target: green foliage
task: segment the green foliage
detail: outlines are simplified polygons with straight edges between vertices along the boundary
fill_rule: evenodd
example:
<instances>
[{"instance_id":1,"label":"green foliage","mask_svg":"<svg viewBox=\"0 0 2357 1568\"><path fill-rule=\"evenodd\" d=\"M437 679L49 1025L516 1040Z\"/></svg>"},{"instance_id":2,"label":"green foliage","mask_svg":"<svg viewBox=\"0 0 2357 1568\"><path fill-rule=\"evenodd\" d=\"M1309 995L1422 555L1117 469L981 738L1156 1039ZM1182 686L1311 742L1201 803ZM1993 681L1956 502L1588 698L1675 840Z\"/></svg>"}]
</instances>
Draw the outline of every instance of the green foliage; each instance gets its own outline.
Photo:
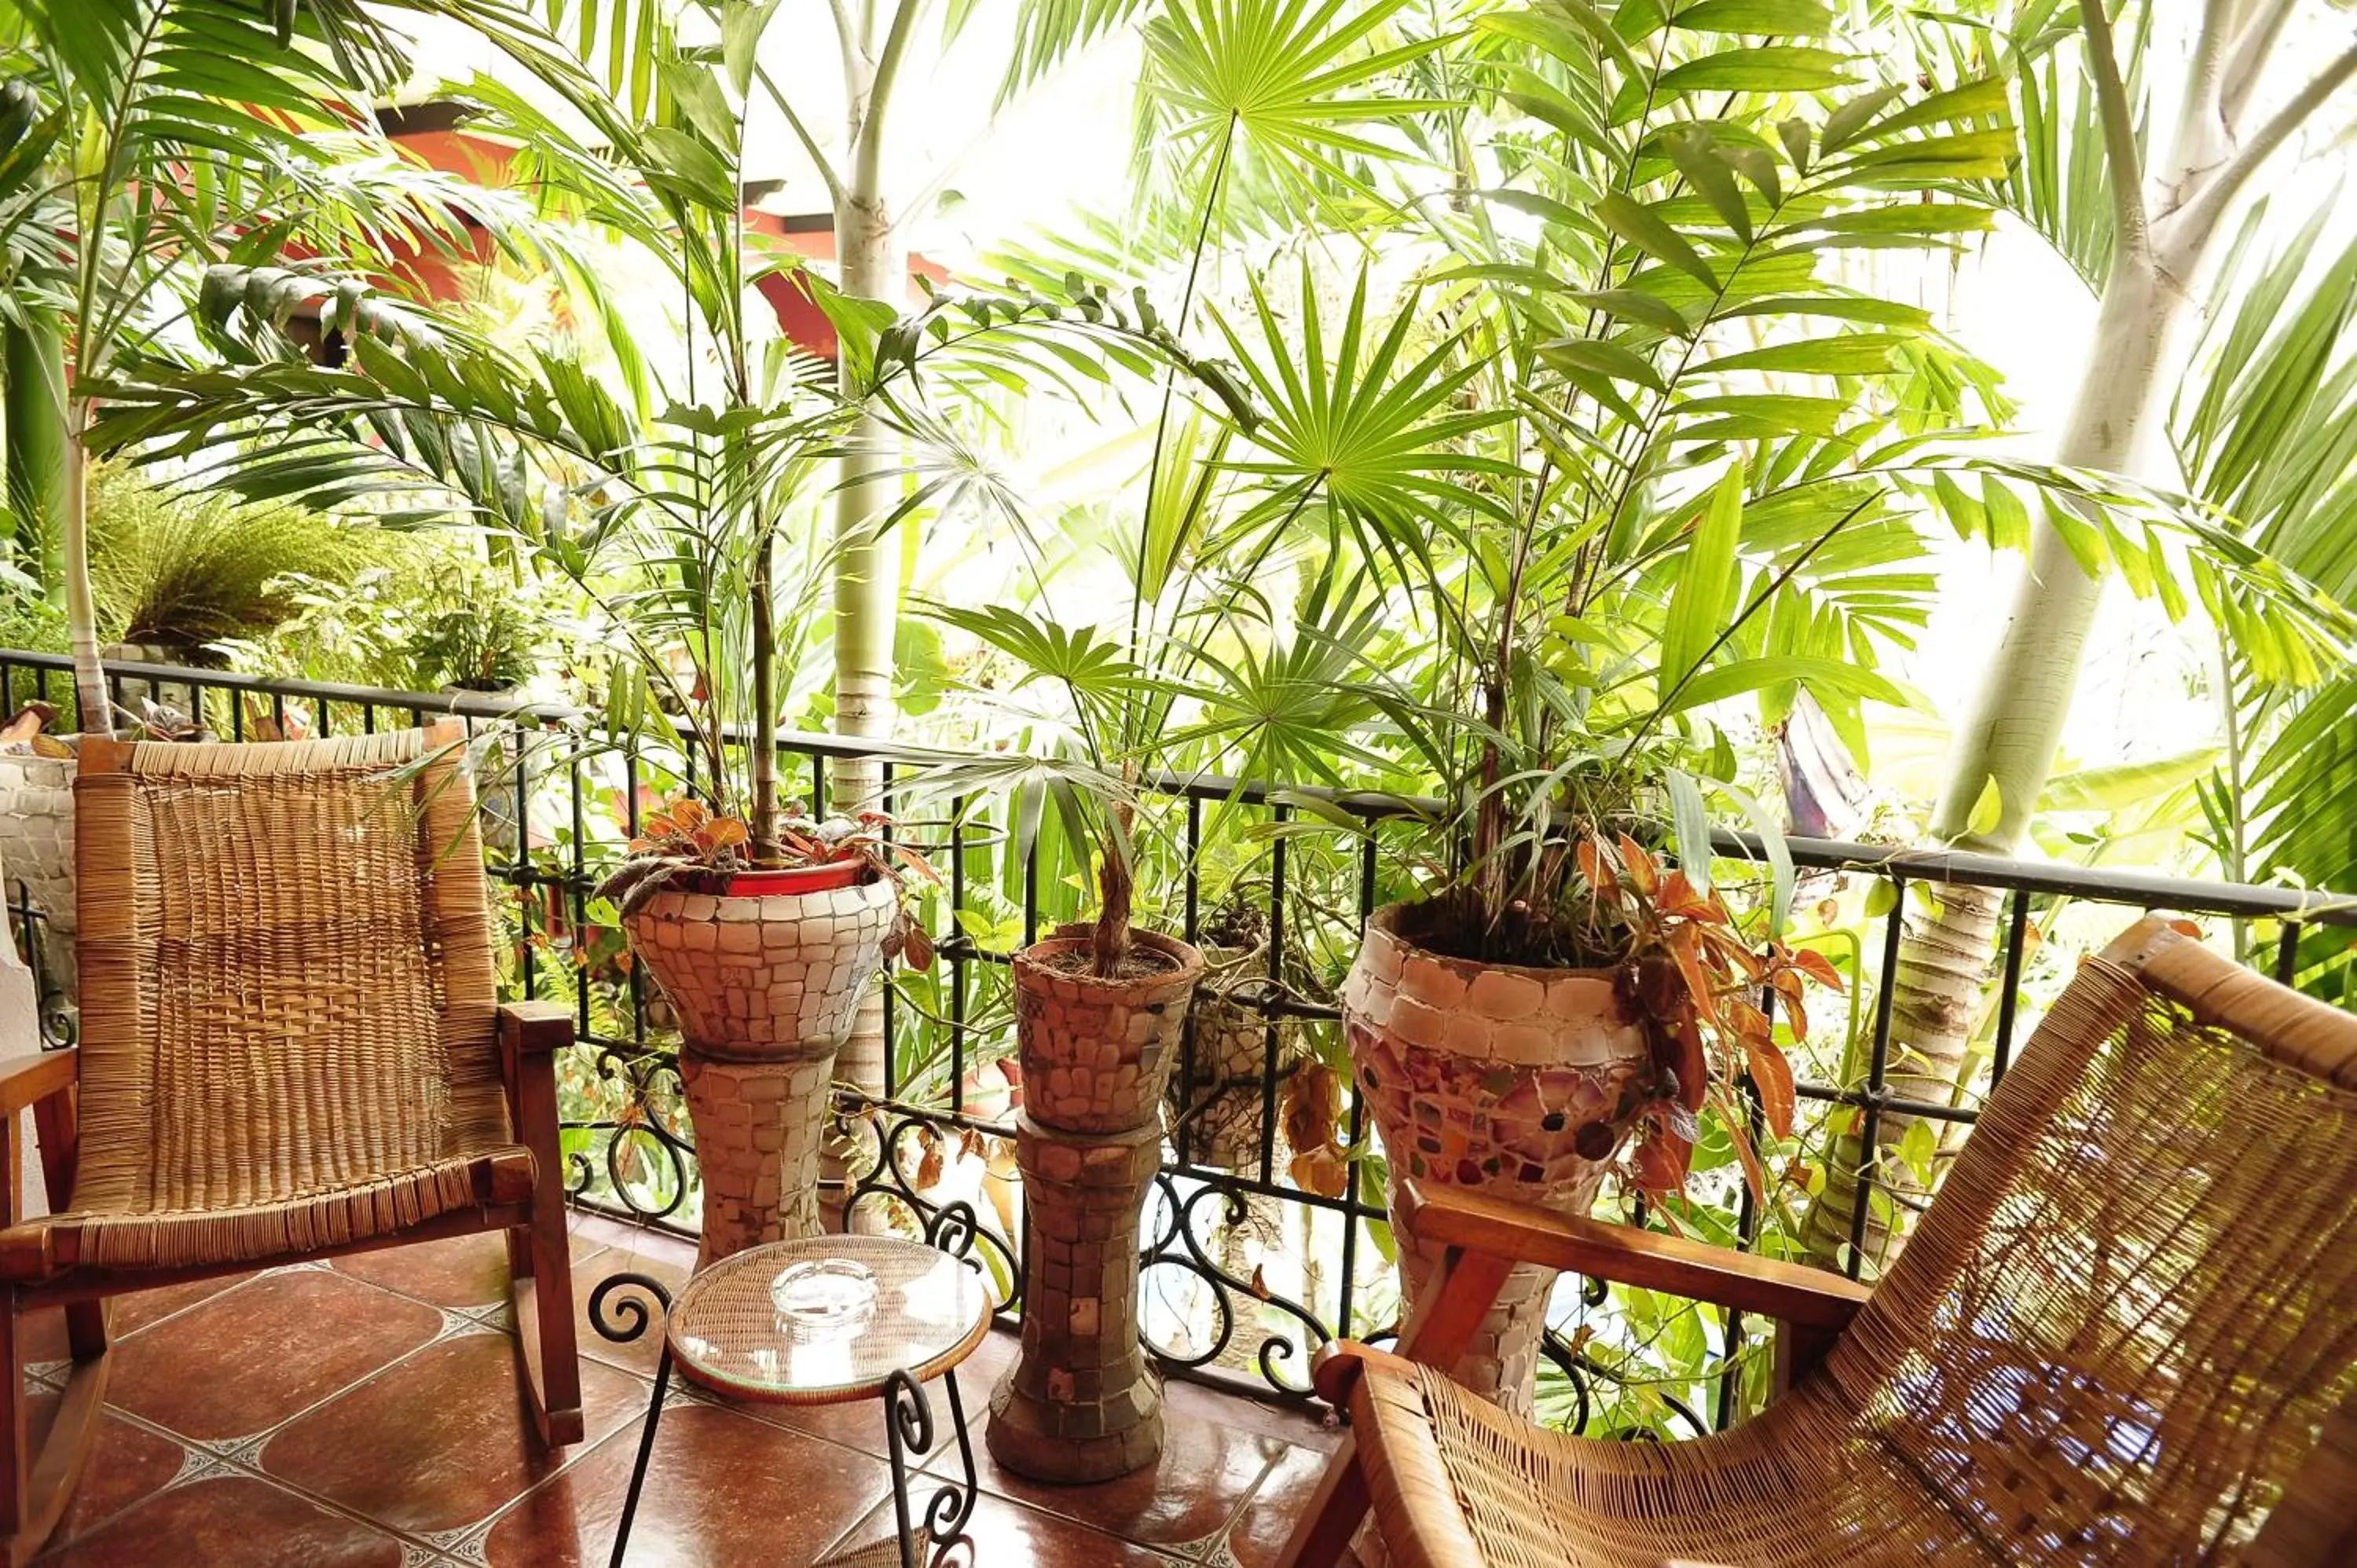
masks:
<instances>
[{"instance_id":1,"label":"green foliage","mask_svg":"<svg viewBox=\"0 0 2357 1568\"><path fill-rule=\"evenodd\" d=\"M242 503L228 496L163 486L121 467L101 467L91 475L90 502L92 582L102 633L108 639L160 648L175 660L212 663L215 644L267 631L296 612L290 576L331 584L344 582L380 553L368 531L344 526L295 506Z\"/></svg>"}]
</instances>

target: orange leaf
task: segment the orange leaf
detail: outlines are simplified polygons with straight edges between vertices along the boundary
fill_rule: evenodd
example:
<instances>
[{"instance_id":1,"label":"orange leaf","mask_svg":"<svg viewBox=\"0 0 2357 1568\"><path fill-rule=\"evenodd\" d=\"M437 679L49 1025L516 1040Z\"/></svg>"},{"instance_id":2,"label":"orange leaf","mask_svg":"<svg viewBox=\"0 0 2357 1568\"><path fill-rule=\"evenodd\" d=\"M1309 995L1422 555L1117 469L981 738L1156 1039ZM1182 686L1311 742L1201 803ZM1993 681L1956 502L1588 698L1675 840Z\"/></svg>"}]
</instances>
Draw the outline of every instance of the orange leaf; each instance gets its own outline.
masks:
<instances>
[{"instance_id":1,"label":"orange leaf","mask_svg":"<svg viewBox=\"0 0 2357 1568\"><path fill-rule=\"evenodd\" d=\"M642 836L645 840L657 841L676 835L680 830L671 816L662 811L657 811L645 820L642 829Z\"/></svg>"},{"instance_id":2,"label":"orange leaf","mask_svg":"<svg viewBox=\"0 0 2357 1568\"><path fill-rule=\"evenodd\" d=\"M1708 1080L1708 1066L1700 1030L1690 1011L1681 1015L1672 1031L1673 1039L1677 1048L1677 1075L1679 1082L1679 1101L1688 1111L1698 1111L1703 1104Z\"/></svg>"},{"instance_id":3,"label":"orange leaf","mask_svg":"<svg viewBox=\"0 0 2357 1568\"><path fill-rule=\"evenodd\" d=\"M1791 960L1793 965L1809 977L1838 993L1845 990L1842 976L1832 961L1822 953L1813 950L1803 948L1792 950Z\"/></svg>"},{"instance_id":4,"label":"orange leaf","mask_svg":"<svg viewBox=\"0 0 2357 1568\"><path fill-rule=\"evenodd\" d=\"M1777 1140L1791 1136L1796 1107L1796 1092L1792 1067L1783 1053L1772 1045L1746 1045L1746 1057L1754 1085L1760 1093L1761 1108L1769 1130Z\"/></svg>"},{"instance_id":5,"label":"orange leaf","mask_svg":"<svg viewBox=\"0 0 2357 1568\"><path fill-rule=\"evenodd\" d=\"M712 819L705 834L713 847L720 848L744 844L749 841L748 830L741 821L732 816L724 816Z\"/></svg>"},{"instance_id":6,"label":"orange leaf","mask_svg":"<svg viewBox=\"0 0 2357 1568\"><path fill-rule=\"evenodd\" d=\"M691 830L702 826L712 815L701 802L691 797L683 797L670 805L669 813L684 830Z\"/></svg>"},{"instance_id":7,"label":"orange leaf","mask_svg":"<svg viewBox=\"0 0 2357 1568\"><path fill-rule=\"evenodd\" d=\"M1610 875L1605 866L1602 848L1592 835L1583 837L1577 845L1576 855L1577 865L1583 879L1592 888L1602 892L1610 883Z\"/></svg>"},{"instance_id":8,"label":"orange leaf","mask_svg":"<svg viewBox=\"0 0 2357 1568\"><path fill-rule=\"evenodd\" d=\"M1649 897L1653 897L1660 883L1659 868L1650 854L1624 832L1617 836L1621 859L1631 882L1640 893Z\"/></svg>"},{"instance_id":9,"label":"orange leaf","mask_svg":"<svg viewBox=\"0 0 2357 1568\"><path fill-rule=\"evenodd\" d=\"M1696 1010L1715 1026L1721 1022L1714 990L1700 961L1696 937L1693 928L1677 928L1668 933L1667 943Z\"/></svg>"},{"instance_id":10,"label":"orange leaf","mask_svg":"<svg viewBox=\"0 0 2357 1568\"><path fill-rule=\"evenodd\" d=\"M1683 1193L1690 1165L1693 1144L1656 1122L1632 1153L1631 1163L1633 1179L1641 1191L1654 1197L1674 1197Z\"/></svg>"}]
</instances>

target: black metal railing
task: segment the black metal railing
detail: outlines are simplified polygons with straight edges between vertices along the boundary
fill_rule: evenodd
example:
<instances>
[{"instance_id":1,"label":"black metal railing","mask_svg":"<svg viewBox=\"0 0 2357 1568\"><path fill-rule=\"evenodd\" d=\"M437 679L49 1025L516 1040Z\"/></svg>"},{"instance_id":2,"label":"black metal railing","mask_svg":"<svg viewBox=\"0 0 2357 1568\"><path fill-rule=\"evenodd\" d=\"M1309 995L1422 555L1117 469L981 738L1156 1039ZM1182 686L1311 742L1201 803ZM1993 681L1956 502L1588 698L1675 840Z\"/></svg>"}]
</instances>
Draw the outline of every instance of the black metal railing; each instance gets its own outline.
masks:
<instances>
[{"instance_id":1,"label":"black metal railing","mask_svg":"<svg viewBox=\"0 0 2357 1568\"><path fill-rule=\"evenodd\" d=\"M1169 1147L1146 1223L1144 1263L1156 1297L1141 1315L1165 1368L1301 1397L1311 1349L1338 1333L1380 1337L1397 1310L1378 1166L1347 1071L1330 1080L1340 1112L1326 1131L1343 1154L1339 1191L1296 1180L1285 1151L1298 1152L1296 1081L1341 1059L1330 983L1372 908L1406 889L1383 852L1398 799L1160 775L1144 781L1166 831L1153 856L1188 940L1201 941L1210 918L1205 877L1222 868L1227 908L1250 892L1263 976L1226 990L1225 1004L1259 1021L1262 1058L1234 1081L1205 1082L1192 1028L1178 1069ZM341 734L456 714L478 734L487 863L507 895L506 983L520 994L570 997L579 1044L566 1076L568 1186L576 1202L682 1229L694 1199L694 1150L660 1005L591 904L599 869L639 828L642 789L694 786L693 754L615 746L590 735L576 712L479 693L425 694L137 663L109 667L114 695L160 696L228 737ZM941 960L935 975L887 987L882 1083L839 1097L840 1127L853 1152L841 1191L848 1223L877 1208L923 1217L959 1196L989 1219L979 1240L1010 1310L1018 1310L1019 1192L1004 1174L1005 1104L976 1072L1006 1050L1005 972L1010 954L1077 899L1076 877L1042 864L1053 835L1015 835L992 803L958 800L940 820L902 823L941 865L945 885L928 897ZM2012 1059L2036 924L2065 900L2255 922L2276 974L2351 972L2357 901L2314 892L1796 838L1789 851L1803 875L1886 886L1846 961L1873 1009L1851 1016L1841 1072L1798 1086L1825 1137L1841 1107L1867 1154L1846 1220L1855 1276L1879 1176L1877 1133L1886 1115L1967 1127L1976 1118L1976 1092L1943 1102L1892 1092L1893 987L1910 889L1964 886L2002 893L2001 974L1987 1077L1993 1084ZM1655 1392L1678 1423L1698 1431L1736 1418L1748 1345L1740 1316L1727 1316L1710 1364L1675 1380L1715 1394L1713 1421L1669 1391ZM830 759L877 757L889 776L909 754L878 743L794 733L780 743L822 810ZM1615 1369L1583 1337L1550 1341L1571 1425L1586 1426ZM0 684L17 700L70 691L65 657L0 650ZM1259 1098L1242 1146L1200 1133L1195 1114L1210 1091ZM1363 836L1312 846L1296 813L1310 804L1369 824ZM1738 1185L1728 1240L1749 1247L1761 1236L1761 1218ZM1728 832L1718 845L1727 856L1763 860L1757 840Z\"/></svg>"}]
</instances>

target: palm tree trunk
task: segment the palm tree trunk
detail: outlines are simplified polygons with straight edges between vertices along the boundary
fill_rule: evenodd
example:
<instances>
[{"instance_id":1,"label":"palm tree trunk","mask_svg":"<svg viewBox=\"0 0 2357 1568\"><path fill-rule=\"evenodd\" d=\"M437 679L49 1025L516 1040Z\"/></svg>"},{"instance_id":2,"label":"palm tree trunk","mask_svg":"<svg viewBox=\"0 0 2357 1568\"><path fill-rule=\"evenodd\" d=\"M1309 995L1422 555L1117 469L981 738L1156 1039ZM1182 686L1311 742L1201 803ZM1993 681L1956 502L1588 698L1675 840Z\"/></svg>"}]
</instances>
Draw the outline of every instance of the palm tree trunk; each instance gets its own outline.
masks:
<instances>
[{"instance_id":1,"label":"palm tree trunk","mask_svg":"<svg viewBox=\"0 0 2357 1568\"><path fill-rule=\"evenodd\" d=\"M67 618L75 679L80 734L107 737L113 734L112 704L102 663L89 563L88 518L88 465L81 436L87 424L89 403L77 397L68 403L69 437L65 443L66 478L62 528Z\"/></svg>"},{"instance_id":2,"label":"palm tree trunk","mask_svg":"<svg viewBox=\"0 0 2357 1568\"><path fill-rule=\"evenodd\" d=\"M2115 242L2087 362L2054 456L2059 464L2168 481L2163 424L2194 302L2189 290L2236 193L2264 160L2357 69L2357 49L2329 65L2291 102L2245 135L2233 124L2249 97L2228 98L2222 62L2272 40L2272 34L2229 40L2230 7L2212 0L2201 46L2186 65L2188 87L2167 173L2147 184L2101 4L2090 0L2085 11L2091 70L2106 113L2106 148L2116 206ZM2043 512L2036 519L2030 554L1967 723L1958 730L1930 831L1934 841L1975 851L2010 854L2021 844L2050 772L2103 592ZM1991 968L1997 899L1986 892L1945 888L1930 916L1909 920L1894 977L1889 1086L1893 1094L1945 1102L1959 1098ZM1837 1267L1849 1234L1857 1176L1869 1157L1855 1127L1835 1134L1826 1155L1826 1185L1804 1223L1812 1257ZM1886 1114L1878 1120L1874 1167L1895 1198L1894 1229L1870 1216L1861 1251L1886 1265L1903 1245L1907 1214L1922 1206L1923 1184L1889 1155L1915 1118ZM1995 825L1976 832L1971 823L1993 788L1998 805ZM1889 918L1909 918L1904 900Z\"/></svg>"},{"instance_id":3,"label":"palm tree trunk","mask_svg":"<svg viewBox=\"0 0 2357 1568\"><path fill-rule=\"evenodd\" d=\"M835 732L845 736L888 740L895 725L894 650L899 588L898 562L880 526L891 511L898 465L882 422L864 416L854 428L839 476L834 536ZM885 301L899 311L906 303L906 261L886 184L883 136L897 64L922 0L899 0L889 37L844 49L851 155L835 199L835 233L841 287L852 296ZM871 988L838 1057L838 1076L873 1095L884 1090L886 1050L882 996ZM881 763L866 757L835 758L829 770L833 810L847 813L881 807Z\"/></svg>"}]
</instances>

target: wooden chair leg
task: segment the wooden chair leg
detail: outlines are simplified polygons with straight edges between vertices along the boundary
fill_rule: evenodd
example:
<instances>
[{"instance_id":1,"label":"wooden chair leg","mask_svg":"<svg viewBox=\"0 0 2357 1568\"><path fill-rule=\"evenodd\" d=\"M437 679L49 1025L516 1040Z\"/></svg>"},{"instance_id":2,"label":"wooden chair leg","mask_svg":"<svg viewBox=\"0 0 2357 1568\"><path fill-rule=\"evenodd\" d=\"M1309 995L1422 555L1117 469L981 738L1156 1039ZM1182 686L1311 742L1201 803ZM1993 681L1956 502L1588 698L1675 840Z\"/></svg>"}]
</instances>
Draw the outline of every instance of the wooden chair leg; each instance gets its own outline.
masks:
<instances>
[{"instance_id":1,"label":"wooden chair leg","mask_svg":"<svg viewBox=\"0 0 2357 1568\"><path fill-rule=\"evenodd\" d=\"M507 1058L516 1133L534 1154L536 1174L531 1219L521 1236L511 1231L511 1258L524 1254L511 1279L520 1349L534 1421L544 1442L552 1446L579 1442L585 1435L564 1199L564 1168L560 1155L553 1061L547 1053L510 1048Z\"/></svg>"},{"instance_id":2,"label":"wooden chair leg","mask_svg":"<svg viewBox=\"0 0 2357 1568\"><path fill-rule=\"evenodd\" d=\"M1329 1458L1328 1468L1297 1520L1278 1559L1279 1568L1332 1568L1341 1560L1370 1507L1370 1498L1362 1469L1355 1451L1355 1438L1347 1433Z\"/></svg>"},{"instance_id":3,"label":"wooden chair leg","mask_svg":"<svg viewBox=\"0 0 2357 1568\"><path fill-rule=\"evenodd\" d=\"M0 1462L0 1538L5 1538L8 1568L22 1568L54 1531L75 1488L98 1433L110 1361L103 1354L77 1358L48 1435L36 1454L31 1447L22 1348L23 1320L12 1294L0 1313L0 1378L5 1378L5 1411L0 1411L0 1443L5 1444L5 1462ZM99 1348L103 1349L104 1317L98 1302L85 1320L96 1322Z\"/></svg>"}]
</instances>

